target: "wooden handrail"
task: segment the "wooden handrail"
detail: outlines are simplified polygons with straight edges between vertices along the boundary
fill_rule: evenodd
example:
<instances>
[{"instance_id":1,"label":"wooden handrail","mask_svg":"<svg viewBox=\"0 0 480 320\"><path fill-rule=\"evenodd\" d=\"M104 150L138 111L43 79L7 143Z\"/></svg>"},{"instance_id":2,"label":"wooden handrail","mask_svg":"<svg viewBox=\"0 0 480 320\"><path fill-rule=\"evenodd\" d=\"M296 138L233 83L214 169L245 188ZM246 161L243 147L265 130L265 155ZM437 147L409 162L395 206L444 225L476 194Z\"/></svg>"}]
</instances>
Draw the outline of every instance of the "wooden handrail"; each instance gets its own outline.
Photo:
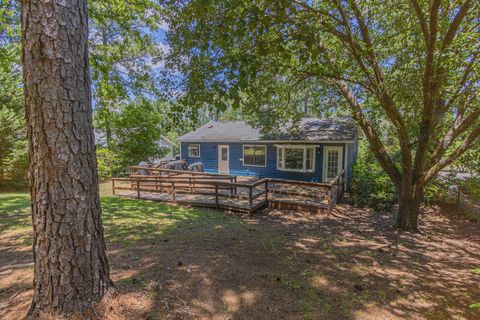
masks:
<instances>
[{"instance_id":1,"label":"wooden handrail","mask_svg":"<svg viewBox=\"0 0 480 320\"><path fill-rule=\"evenodd\" d=\"M215 196L215 207L235 207L235 204L221 204L218 198L231 198L248 200L247 209L238 204L237 206L250 212L259 208L268 203L269 199L268 194L282 193L289 193L269 186L269 183L316 187L326 189L326 196L323 197L328 201L327 207L329 214L340 199L344 191L345 171L343 170L329 183L324 183L277 179L273 178L265 178L249 183L239 183L236 176L197 173L181 177L179 176L150 176L133 174L127 178L112 178L112 193L115 194L115 190L136 190L136 198L140 198L140 192L171 192L173 202L177 201L176 196L178 187L178 194L193 194L211 196ZM182 173L193 173L191 172L135 166L131 168L152 169L159 171L164 171ZM291 194L305 198L312 198L312 192L291 192ZM130 187L119 186L114 183L118 181L130 182ZM237 188L247 188L247 195L237 194ZM264 195L265 199L254 205L254 200L259 198ZM258 192L253 190L261 185L265 186ZM220 189L231 191L226 193L219 193ZM201 189L214 189L214 192L204 190L202 193Z\"/></svg>"},{"instance_id":2,"label":"wooden handrail","mask_svg":"<svg viewBox=\"0 0 480 320\"><path fill-rule=\"evenodd\" d=\"M329 183L332 186L338 183L339 179L344 175L345 171L346 170L342 170L333 180L333 181Z\"/></svg>"},{"instance_id":3,"label":"wooden handrail","mask_svg":"<svg viewBox=\"0 0 480 320\"><path fill-rule=\"evenodd\" d=\"M197 184L209 184L221 186L234 187L241 187L246 188L255 187L264 182L260 181L253 184L243 183L234 183L221 181L209 180L207 178L202 180L198 179L193 181ZM154 179L132 178L112 178L112 180L116 181L135 182L139 181L140 182L150 183L157 182L169 182L173 181L169 179L163 179L167 177L161 177L163 178ZM175 180L175 183L183 183L188 184L190 179L185 178L182 180Z\"/></svg>"},{"instance_id":4,"label":"wooden handrail","mask_svg":"<svg viewBox=\"0 0 480 320\"><path fill-rule=\"evenodd\" d=\"M269 181L267 182L277 183L281 183L297 185L313 186L318 187L323 187L327 188L331 187L331 184L327 183L311 182L303 181L291 180L277 179L271 178L267 178L265 179Z\"/></svg>"},{"instance_id":5,"label":"wooden handrail","mask_svg":"<svg viewBox=\"0 0 480 320\"><path fill-rule=\"evenodd\" d=\"M134 178L147 180L154 179L174 180L177 179L191 179L220 180L226 180L231 181L232 177L214 176L149 176L136 174L132 174L128 177Z\"/></svg>"},{"instance_id":6,"label":"wooden handrail","mask_svg":"<svg viewBox=\"0 0 480 320\"><path fill-rule=\"evenodd\" d=\"M194 177L160 176L131 175L131 178L112 178L112 180L119 181L146 181L153 182L157 181L160 182L165 181L169 182L172 180L179 180L178 183L187 183L191 180L197 183L211 183L221 185L230 185L238 187L254 188L266 182L309 186L318 187L330 188L339 182L339 179L345 174L343 169L331 183L323 183L281 179L269 178L264 178L251 183L225 182L211 181L214 180L230 180L237 177L227 176L220 177L218 176L214 177L216 178Z\"/></svg>"},{"instance_id":7,"label":"wooden handrail","mask_svg":"<svg viewBox=\"0 0 480 320\"><path fill-rule=\"evenodd\" d=\"M216 176L233 177L235 177L230 175L224 174L212 173L200 172L188 171L169 169L157 168L141 166L130 166L130 169L137 170L151 171L162 172L166 172L182 174L190 174L193 176L197 175Z\"/></svg>"}]
</instances>

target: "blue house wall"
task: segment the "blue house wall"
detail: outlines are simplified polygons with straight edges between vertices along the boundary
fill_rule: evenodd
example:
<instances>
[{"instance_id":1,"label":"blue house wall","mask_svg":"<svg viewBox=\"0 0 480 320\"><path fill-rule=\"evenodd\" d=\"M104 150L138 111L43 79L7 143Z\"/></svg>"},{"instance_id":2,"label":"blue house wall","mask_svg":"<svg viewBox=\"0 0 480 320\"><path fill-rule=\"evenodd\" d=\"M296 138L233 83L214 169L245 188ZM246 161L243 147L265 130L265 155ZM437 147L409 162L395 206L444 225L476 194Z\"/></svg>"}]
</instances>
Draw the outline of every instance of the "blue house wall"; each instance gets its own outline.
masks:
<instances>
[{"instance_id":1,"label":"blue house wall","mask_svg":"<svg viewBox=\"0 0 480 320\"><path fill-rule=\"evenodd\" d=\"M337 144L327 143L329 144L316 143L315 168L315 172L293 172L277 170L277 149L274 143L253 143L227 142L223 143L213 142L181 142L181 158L186 160L190 163L198 162L202 162L205 168L205 172L212 173L218 173L218 145L229 145L229 169L231 175L244 176L252 176L260 178L264 177L315 182L321 182L323 178L323 148L325 145L330 146L343 146L343 160L347 155L347 179L351 180L351 169L355 160L356 152L356 143L352 144L339 143ZM243 165L243 145L267 145L267 163L266 167L248 166ZM188 145L195 144L200 145L200 157L188 157ZM345 161L342 161L342 166L345 170Z\"/></svg>"}]
</instances>

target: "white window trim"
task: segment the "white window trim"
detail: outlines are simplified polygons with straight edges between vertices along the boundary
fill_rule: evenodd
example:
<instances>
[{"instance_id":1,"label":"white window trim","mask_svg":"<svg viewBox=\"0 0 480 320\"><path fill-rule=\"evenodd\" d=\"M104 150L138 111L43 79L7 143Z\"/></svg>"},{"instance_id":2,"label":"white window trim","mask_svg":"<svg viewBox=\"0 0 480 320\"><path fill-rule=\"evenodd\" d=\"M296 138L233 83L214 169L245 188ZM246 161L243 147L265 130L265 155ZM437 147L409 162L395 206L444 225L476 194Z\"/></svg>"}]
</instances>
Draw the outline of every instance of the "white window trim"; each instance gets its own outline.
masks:
<instances>
[{"instance_id":1,"label":"white window trim","mask_svg":"<svg viewBox=\"0 0 480 320\"><path fill-rule=\"evenodd\" d=\"M242 157L242 164L243 166L252 167L267 167L267 158L268 150L267 145L248 144L244 144L243 146ZM265 149L265 164L263 165L255 165L245 164L245 147L264 147Z\"/></svg>"},{"instance_id":2,"label":"white window trim","mask_svg":"<svg viewBox=\"0 0 480 320\"><path fill-rule=\"evenodd\" d=\"M342 166L344 163L343 155L344 157L343 150L344 146L324 146L323 151L323 167L322 178L324 182L328 182L326 178L327 166L327 150L338 150L339 152L339 156L338 163L340 171L342 170Z\"/></svg>"},{"instance_id":3,"label":"white window trim","mask_svg":"<svg viewBox=\"0 0 480 320\"><path fill-rule=\"evenodd\" d=\"M201 151L200 144L188 144L187 147L187 151L188 157L193 158L200 158L201 154ZM196 148L194 147L198 147L198 156L192 156L190 153L190 149L192 148Z\"/></svg>"},{"instance_id":4,"label":"white window trim","mask_svg":"<svg viewBox=\"0 0 480 320\"><path fill-rule=\"evenodd\" d=\"M316 154L316 149L319 145L275 145L277 148L277 159L276 163L277 167L277 170L281 171L292 172L299 172L308 173L315 172ZM285 164L286 154L285 149L303 149L303 169L289 169L285 168ZM306 169L307 153L307 149L313 149L312 169ZM279 150L283 148L282 161L282 165L280 168L278 158L279 160Z\"/></svg>"}]
</instances>

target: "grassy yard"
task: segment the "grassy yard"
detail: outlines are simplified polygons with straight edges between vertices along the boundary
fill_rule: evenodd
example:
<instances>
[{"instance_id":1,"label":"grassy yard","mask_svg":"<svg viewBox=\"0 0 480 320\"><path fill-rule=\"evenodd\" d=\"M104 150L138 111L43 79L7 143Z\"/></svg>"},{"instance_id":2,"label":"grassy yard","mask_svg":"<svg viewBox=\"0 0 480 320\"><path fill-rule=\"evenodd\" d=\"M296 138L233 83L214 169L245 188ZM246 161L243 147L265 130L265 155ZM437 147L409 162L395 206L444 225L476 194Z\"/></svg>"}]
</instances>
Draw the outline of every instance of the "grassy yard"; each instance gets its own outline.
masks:
<instances>
[{"instance_id":1,"label":"grassy yard","mask_svg":"<svg viewBox=\"0 0 480 320\"><path fill-rule=\"evenodd\" d=\"M480 266L480 225L460 219L453 219L433 210L422 221L423 235L399 234L390 228L392 220L390 216L352 208L347 204L340 205L331 216L315 216L296 213L266 212L252 216L237 216L214 211L185 208L145 201L108 196L108 186L102 186L103 218L112 276L119 290L119 296L98 307L103 319L480 319L480 311L467 307L480 299L479 286L480 276L472 270ZM0 319L16 319L25 311L30 301L32 276L29 199L26 193L0 194Z\"/></svg>"}]
</instances>

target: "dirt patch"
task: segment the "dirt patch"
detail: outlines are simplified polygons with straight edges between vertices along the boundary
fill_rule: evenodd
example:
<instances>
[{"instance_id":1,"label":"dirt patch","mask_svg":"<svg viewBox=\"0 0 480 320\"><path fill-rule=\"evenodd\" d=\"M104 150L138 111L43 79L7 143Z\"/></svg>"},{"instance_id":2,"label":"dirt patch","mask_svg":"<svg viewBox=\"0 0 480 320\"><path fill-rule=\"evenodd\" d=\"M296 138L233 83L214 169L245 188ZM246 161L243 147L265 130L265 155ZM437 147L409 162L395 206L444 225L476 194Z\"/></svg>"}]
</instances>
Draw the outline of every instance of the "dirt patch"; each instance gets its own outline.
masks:
<instances>
[{"instance_id":1,"label":"dirt patch","mask_svg":"<svg viewBox=\"0 0 480 320\"><path fill-rule=\"evenodd\" d=\"M172 230L146 240L116 242L107 246L113 276L120 293L116 299L105 301L98 308L98 316L103 319L363 319L480 319L480 311L467 306L480 300L480 276L473 273L473 269L480 267L480 225L457 218L451 218L441 214L439 208L431 209L421 218L421 234L400 233L389 227L394 223L391 216L353 208L347 204L341 204L329 215L315 215L293 212L267 211L251 216L238 217L232 220L221 212L216 219L204 220L200 217L178 222ZM31 298L32 270L28 248L15 244L17 240L10 235L0 238L0 319L16 319L26 311Z\"/></svg>"}]
</instances>

